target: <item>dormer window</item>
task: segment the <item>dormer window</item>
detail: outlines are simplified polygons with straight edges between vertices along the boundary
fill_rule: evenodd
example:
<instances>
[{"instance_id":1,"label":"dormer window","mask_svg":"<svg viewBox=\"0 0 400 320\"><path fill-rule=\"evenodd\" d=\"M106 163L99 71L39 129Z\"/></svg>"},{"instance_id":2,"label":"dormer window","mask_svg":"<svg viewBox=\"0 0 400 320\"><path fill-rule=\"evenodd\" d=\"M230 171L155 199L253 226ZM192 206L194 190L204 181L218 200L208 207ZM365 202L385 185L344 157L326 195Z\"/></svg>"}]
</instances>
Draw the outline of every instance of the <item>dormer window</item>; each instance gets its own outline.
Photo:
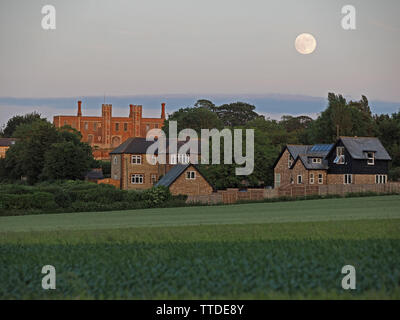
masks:
<instances>
[{"instance_id":1,"label":"dormer window","mask_svg":"<svg viewBox=\"0 0 400 320\"><path fill-rule=\"evenodd\" d=\"M374 165L375 163L375 157L374 152L368 152L366 153L367 159L367 164L370 165Z\"/></svg>"},{"instance_id":2,"label":"dormer window","mask_svg":"<svg viewBox=\"0 0 400 320\"><path fill-rule=\"evenodd\" d=\"M312 158L312 163L319 164L323 163L322 162L322 159L320 158Z\"/></svg>"},{"instance_id":3,"label":"dormer window","mask_svg":"<svg viewBox=\"0 0 400 320\"><path fill-rule=\"evenodd\" d=\"M335 164L344 164L345 162L344 147L340 146L342 147L337 147L336 150L336 157L334 161Z\"/></svg>"},{"instance_id":4,"label":"dormer window","mask_svg":"<svg viewBox=\"0 0 400 320\"><path fill-rule=\"evenodd\" d=\"M292 155L289 154L288 163L288 168L291 168L293 164L294 160L292 156Z\"/></svg>"}]
</instances>

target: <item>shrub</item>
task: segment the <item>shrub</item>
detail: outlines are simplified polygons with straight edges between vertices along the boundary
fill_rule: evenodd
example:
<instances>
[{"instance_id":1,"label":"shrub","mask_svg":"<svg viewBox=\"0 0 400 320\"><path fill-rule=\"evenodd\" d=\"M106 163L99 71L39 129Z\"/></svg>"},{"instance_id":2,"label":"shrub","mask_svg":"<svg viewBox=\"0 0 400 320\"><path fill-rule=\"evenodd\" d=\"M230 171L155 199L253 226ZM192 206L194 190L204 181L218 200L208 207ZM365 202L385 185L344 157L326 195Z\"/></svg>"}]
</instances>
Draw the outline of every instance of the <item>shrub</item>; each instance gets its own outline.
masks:
<instances>
[{"instance_id":1,"label":"shrub","mask_svg":"<svg viewBox=\"0 0 400 320\"><path fill-rule=\"evenodd\" d=\"M22 194L33 193L35 189L33 187L17 184L4 184L6 185L1 185L0 192L0 193L11 194Z\"/></svg>"},{"instance_id":2,"label":"shrub","mask_svg":"<svg viewBox=\"0 0 400 320\"><path fill-rule=\"evenodd\" d=\"M55 202L54 197L51 193L43 192L35 192L30 194L0 194L0 202L2 204L3 209L9 210L9 209L13 210L26 209L26 210L33 209L41 209L48 210L57 208L57 204Z\"/></svg>"},{"instance_id":3,"label":"shrub","mask_svg":"<svg viewBox=\"0 0 400 320\"><path fill-rule=\"evenodd\" d=\"M128 202L134 204L132 203L138 202L143 200L143 191L132 190L128 190L124 195L124 201Z\"/></svg>"},{"instance_id":4,"label":"shrub","mask_svg":"<svg viewBox=\"0 0 400 320\"><path fill-rule=\"evenodd\" d=\"M166 202L165 201L164 207L179 207L188 206L190 205L186 203L187 197L186 195L179 195L175 196L172 196L171 199Z\"/></svg>"},{"instance_id":5,"label":"shrub","mask_svg":"<svg viewBox=\"0 0 400 320\"><path fill-rule=\"evenodd\" d=\"M400 167L395 167L397 168L393 168L389 170L389 180L394 181L400 181Z\"/></svg>"},{"instance_id":6,"label":"shrub","mask_svg":"<svg viewBox=\"0 0 400 320\"><path fill-rule=\"evenodd\" d=\"M124 200L124 192L116 189L112 187L106 185L102 185L97 188L92 188L84 190L71 190L67 191L67 192L73 201L94 202L105 204L122 201Z\"/></svg>"},{"instance_id":7,"label":"shrub","mask_svg":"<svg viewBox=\"0 0 400 320\"><path fill-rule=\"evenodd\" d=\"M143 200L148 203L149 207L162 205L162 204L171 199L171 194L168 188L163 186L158 186L160 187L154 187L143 192Z\"/></svg>"},{"instance_id":8,"label":"shrub","mask_svg":"<svg viewBox=\"0 0 400 320\"><path fill-rule=\"evenodd\" d=\"M54 194L54 198L57 205L62 208L67 208L71 206L72 202L72 200L69 194L64 192L62 190L60 191L56 191Z\"/></svg>"}]
</instances>

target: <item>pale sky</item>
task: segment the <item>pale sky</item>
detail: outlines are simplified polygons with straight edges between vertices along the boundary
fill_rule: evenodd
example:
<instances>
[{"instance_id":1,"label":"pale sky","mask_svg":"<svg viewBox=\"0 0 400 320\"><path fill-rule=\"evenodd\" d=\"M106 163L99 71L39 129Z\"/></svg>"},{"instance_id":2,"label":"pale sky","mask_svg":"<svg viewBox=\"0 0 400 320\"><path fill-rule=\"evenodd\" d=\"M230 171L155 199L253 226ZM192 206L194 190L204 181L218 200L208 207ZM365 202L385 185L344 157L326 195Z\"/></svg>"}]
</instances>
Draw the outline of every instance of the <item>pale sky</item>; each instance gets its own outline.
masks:
<instances>
[{"instance_id":1,"label":"pale sky","mask_svg":"<svg viewBox=\"0 0 400 320\"><path fill-rule=\"evenodd\" d=\"M184 94L198 96L221 94L237 96L241 94L282 94L326 97L328 92L340 93L358 100L363 93L371 100L400 103L400 0L354 0L350 1L332 0L327 1L315 0L132 0L0 0L0 97L33 98L63 97L120 96ZM304 32L313 34L317 41L317 49L311 55L301 55L295 50L294 41L299 34ZM46 31L41 28L42 8L46 3L56 7L56 30ZM351 3L356 9L356 30L346 31L341 27L342 7ZM152 107L158 109L159 102ZM0 109L7 106L0 103Z\"/></svg>"}]
</instances>

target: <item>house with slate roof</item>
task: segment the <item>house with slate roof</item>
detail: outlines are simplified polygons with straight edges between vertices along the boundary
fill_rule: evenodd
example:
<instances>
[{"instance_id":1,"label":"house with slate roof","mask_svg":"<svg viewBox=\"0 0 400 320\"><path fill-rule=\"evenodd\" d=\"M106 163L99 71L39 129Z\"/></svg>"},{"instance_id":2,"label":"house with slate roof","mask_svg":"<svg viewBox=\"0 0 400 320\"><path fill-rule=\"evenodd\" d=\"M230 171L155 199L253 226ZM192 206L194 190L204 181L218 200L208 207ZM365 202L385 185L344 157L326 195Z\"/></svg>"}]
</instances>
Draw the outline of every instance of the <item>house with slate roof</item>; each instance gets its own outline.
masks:
<instances>
[{"instance_id":1,"label":"house with slate roof","mask_svg":"<svg viewBox=\"0 0 400 320\"><path fill-rule=\"evenodd\" d=\"M387 183L387 175L391 158L377 137L341 137L333 144L301 145L287 145L282 151L274 165L274 184L275 188L292 184L305 185L338 184L380 184Z\"/></svg>"},{"instance_id":2,"label":"house with slate roof","mask_svg":"<svg viewBox=\"0 0 400 320\"><path fill-rule=\"evenodd\" d=\"M120 188L125 190L136 189L147 189L153 187L161 177L165 176L173 167L180 164L185 165L189 165L191 155L187 152L179 153L180 147L187 141L177 141L177 152L173 151L170 147L172 141L167 139L165 153L166 163L160 164L158 160L159 153L157 152L151 156L151 161L147 161L147 149L155 142L151 141L146 141L146 138L137 138L130 138L115 149L110 153L111 159L111 178L113 180L113 185L119 185ZM201 144L200 142L198 145L198 154L191 156L199 157Z\"/></svg>"},{"instance_id":3,"label":"house with slate roof","mask_svg":"<svg viewBox=\"0 0 400 320\"><path fill-rule=\"evenodd\" d=\"M176 195L182 194L189 195L206 195L211 194L214 190L214 188L210 182L201 173L198 169L196 165L190 164L178 164L174 166L157 182L155 186L164 186L169 188L171 194Z\"/></svg>"}]
</instances>

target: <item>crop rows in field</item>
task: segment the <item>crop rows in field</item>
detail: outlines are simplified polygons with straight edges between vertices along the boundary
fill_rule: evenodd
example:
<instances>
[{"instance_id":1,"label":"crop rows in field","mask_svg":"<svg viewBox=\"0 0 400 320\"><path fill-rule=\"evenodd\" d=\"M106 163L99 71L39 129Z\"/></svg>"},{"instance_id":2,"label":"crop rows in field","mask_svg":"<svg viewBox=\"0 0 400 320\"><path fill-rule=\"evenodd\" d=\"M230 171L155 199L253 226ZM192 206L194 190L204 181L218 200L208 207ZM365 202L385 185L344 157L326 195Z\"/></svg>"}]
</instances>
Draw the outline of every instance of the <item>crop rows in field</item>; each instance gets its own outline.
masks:
<instances>
[{"instance_id":1,"label":"crop rows in field","mask_svg":"<svg viewBox=\"0 0 400 320\"><path fill-rule=\"evenodd\" d=\"M399 236L400 220L381 220L364 221L305 223L293 223L264 225L218 226L135 229L52 233L3 234L0 240L0 298L137 298L262 298L278 294L284 297L316 295L326 293L332 293L340 297L346 294L341 287L341 268L347 264L355 265L357 272L357 290L351 294L355 296L378 291L386 298L398 294L400 275L400 241ZM41 267L47 263L55 266L57 273L57 290L47 292L41 288Z\"/></svg>"}]
</instances>

